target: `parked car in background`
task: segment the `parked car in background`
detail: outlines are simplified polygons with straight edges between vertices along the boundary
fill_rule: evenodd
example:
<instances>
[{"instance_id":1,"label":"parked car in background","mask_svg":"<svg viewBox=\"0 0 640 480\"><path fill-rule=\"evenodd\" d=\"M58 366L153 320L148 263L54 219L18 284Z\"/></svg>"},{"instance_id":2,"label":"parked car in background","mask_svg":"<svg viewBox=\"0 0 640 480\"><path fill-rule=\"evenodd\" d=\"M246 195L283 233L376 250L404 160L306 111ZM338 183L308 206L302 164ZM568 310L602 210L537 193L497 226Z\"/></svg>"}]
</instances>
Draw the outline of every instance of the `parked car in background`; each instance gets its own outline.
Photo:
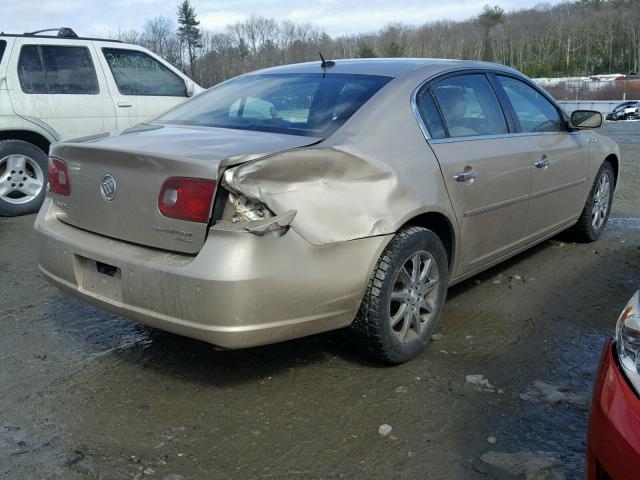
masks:
<instances>
[{"instance_id":1,"label":"parked car in background","mask_svg":"<svg viewBox=\"0 0 640 480\"><path fill-rule=\"evenodd\" d=\"M51 282L67 291L116 313L163 329L233 349L276 342L351 325L360 345L381 360L397 364L413 358L426 346L442 313L448 287L571 227L577 240L595 241L606 226L619 169L619 149L613 141L590 130L603 123L600 112L576 111L568 119L551 97L518 71L494 63L425 59L363 59L281 66L245 75L219 85L166 113L117 136L56 144L50 152L50 193L37 218L40 269Z\"/></svg>"},{"instance_id":2,"label":"parked car in background","mask_svg":"<svg viewBox=\"0 0 640 480\"><path fill-rule=\"evenodd\" d=\"M624 309L617 322L615 340L609 338L605 345L593 395L589 425L587 451L587 480L635 480L639 477L640 467L640 291L633 296Z\"/></svg>"},{"instance_id":3,"label":"parked car in background","mask_svg":"<svg viewBox=\"0 0 640 480\"><path fill-rule=\"evenodd\" d=\"M73 31L67 28L58 30L58 36L41 35L37 32L22 35L0 34L0 216L14 216L37 211L44 197L47 169L47 152L53 142L110 131L122 130L171 108L202 89L182 73L151 52L141 47L116 41L77 37Z\"/></svg>"},{"instance_id":4,"label":"parked car in background","mask_svg":"<svg viewBox=\"0 0 640 480\"><path fill-rule=\"evenodd\" d=\"M640 118L640 102L636 101L627 101L618 105L613 109L611 113L607 114L606 119L611 121L635 119Z\"/></svg>"}]
</instances>

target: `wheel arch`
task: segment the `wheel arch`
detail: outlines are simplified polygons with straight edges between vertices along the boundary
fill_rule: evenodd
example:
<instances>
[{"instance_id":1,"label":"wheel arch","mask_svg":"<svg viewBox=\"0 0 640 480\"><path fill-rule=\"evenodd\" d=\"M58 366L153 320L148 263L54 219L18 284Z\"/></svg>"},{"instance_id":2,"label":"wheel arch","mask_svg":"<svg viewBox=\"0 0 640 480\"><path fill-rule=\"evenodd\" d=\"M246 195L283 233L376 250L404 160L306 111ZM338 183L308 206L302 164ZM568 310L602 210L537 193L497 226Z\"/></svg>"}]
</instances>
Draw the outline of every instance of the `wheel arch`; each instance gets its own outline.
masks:
<instances>
[{"instance_id":1,"label":"wheel arch","mask_svg":"<svg viewBox=\"0 0 640 480\"><path fill-rule=\"evenodd\" d=\"M431 211L419 213L407 220L399 229L409 226L417 226L426 228L432 231L439 237L443 244L447 254L450 272L453 270L457 239L453 223L445 214L438 212Z\"/></svg>"},{"instance_id":2,"label":"wheel arch","mask_svg":"<svg viewBox=\"0 0 640 480\"><path fill-rule=\"evenodd\" d=\"M48 154L50 146L52 142L42 134L29 130L2 130L0 133L0 141L5 140L21 140L33 144Z\"/></svg>"},{"instance_id":3,"label":"wheel arch","mask_svg":"<svg viewBox=\"0 0 640 480\"><path fill-rule=\"evenodd\" d=\"M617 185L618 181L619 173L619 160L618 156L614 153L610 153L604 160L605 162L609 162L611 165L613 169L614 173L614 186Z\"/></svg>"}]
</instances>

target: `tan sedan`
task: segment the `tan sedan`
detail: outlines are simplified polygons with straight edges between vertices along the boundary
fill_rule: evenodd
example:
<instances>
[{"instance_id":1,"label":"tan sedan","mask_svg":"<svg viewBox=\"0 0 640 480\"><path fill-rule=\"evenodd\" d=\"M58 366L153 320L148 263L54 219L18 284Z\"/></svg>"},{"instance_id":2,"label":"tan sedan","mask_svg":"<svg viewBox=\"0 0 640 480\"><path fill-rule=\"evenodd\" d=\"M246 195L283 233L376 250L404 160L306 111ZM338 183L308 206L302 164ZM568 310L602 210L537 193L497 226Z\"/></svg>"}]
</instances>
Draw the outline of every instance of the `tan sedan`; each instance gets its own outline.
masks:
<instances>
[{"instance_id":1,"label":"tan sedan","mask_svg":"<svg viewBox=\"0 0 640 480\"><path fill-rule=\"evenodd\" d=\"M161 116L115 136L94 137L52 146L49 163L50 192L34 224L40 240L40 268L49 280L70 293L118 314L153 326L229 348L252 347L351 325L360 345L385 362L399 363L414 357L426 346L441 315L448 287L571 227L576 240L594 241L605 227L619 170L619 150L614 142L588 129L601 125L601 114L580 110L568 118L545 92L516 70L492 63L426 59L377 59L306 63L263 70L225 82Z\"/></svg>"}]
</instances>

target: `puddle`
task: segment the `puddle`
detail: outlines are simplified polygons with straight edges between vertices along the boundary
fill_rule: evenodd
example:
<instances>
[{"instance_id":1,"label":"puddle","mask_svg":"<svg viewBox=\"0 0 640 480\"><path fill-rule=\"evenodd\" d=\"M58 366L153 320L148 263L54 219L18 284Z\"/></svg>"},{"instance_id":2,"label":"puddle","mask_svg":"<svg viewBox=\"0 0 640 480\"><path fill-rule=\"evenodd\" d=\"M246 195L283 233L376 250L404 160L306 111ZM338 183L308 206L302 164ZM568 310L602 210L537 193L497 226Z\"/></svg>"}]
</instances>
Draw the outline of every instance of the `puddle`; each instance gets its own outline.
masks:
<instances>
[{"instance_id":1,"label":"puddle","mask_svg":"<svg viewBox=\"0 0 640 480\"><path fill-rule=\"evenodd\" d=\"M521 452L511 453L490 451L481 456L482 461L488 464L506 471L510 474L516 476L523 475L526 480L566 480L566 476L562 462L559 459L551 457L541 453L527 452Z\"/></svg>"},{"instance_id":2,"label":"puddle","mask_svg":"<svg viewBox=\"0 0 640 480\"><path fill-rule=\"evenodd\" d=\"M640 217L621 217L619 218L610 218L608 221L608 225L613 226L619 228L635 230L640 230Z\"/></svg>"}]
</instances>

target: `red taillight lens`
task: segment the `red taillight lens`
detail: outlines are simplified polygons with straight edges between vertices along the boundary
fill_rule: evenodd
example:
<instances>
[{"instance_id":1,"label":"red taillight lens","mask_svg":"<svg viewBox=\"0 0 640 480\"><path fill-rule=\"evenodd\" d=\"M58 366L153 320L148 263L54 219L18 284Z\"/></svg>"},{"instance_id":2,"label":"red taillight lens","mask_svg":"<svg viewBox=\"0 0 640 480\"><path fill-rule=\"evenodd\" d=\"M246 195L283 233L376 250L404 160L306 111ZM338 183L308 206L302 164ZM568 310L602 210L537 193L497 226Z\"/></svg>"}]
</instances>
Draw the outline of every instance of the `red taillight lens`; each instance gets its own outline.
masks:
<instances>
[{"instance_id":1,"label":"red taillight lens","mask_svg":"<svg viewBox=\"0 0 640 480\"><path fill-rule=\"evenodd\" d=\"M165 181L161 189L158 201L158 207L160 212L166 217L195 222L207 223L210 217L216 182L212 180L177 177L172 177Z\"/></svg>"},{"instance_id":2,"label":"red taillight lens","mask_svg":"<svg viewBox=\"0 0 640 480\"><path fill-rule=\"evenodd\" d=\"M56 158L48 157L48 178L50 189L54 193L65 196L69 196L71 192L71 188L69 174L67 164L62 160Z\"/></svg>"}]
</instances>

